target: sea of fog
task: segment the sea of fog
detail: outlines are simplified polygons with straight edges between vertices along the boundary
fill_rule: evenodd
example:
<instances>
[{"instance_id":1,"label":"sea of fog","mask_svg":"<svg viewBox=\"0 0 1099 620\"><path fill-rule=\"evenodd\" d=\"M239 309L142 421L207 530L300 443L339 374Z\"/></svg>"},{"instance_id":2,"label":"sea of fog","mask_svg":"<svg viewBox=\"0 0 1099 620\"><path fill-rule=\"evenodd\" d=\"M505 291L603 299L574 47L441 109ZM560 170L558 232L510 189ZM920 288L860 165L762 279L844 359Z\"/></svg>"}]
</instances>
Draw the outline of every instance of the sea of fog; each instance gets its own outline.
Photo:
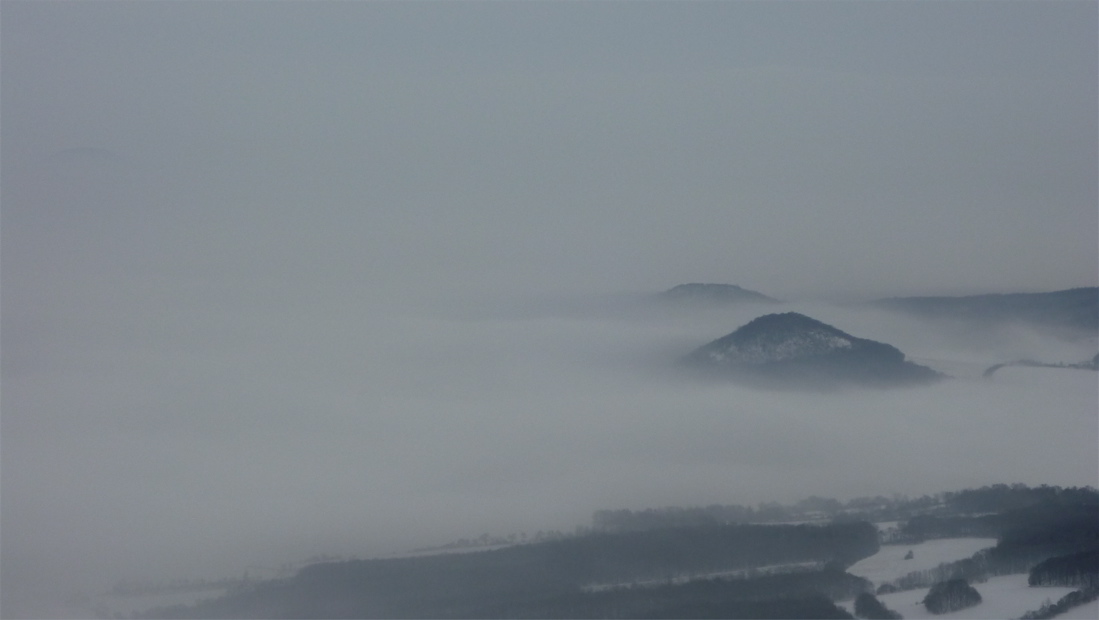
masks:
<instances>
[{"instance_id":1,"label":"sea of fog","mask_svg":"<svg viewBox=\"0 0 1099 620\"><path fill-rule=\"evenodd\" d=\"M437 303L417 306L297 301L271 304L260 294L223 302L216 291L163 289L159 297L124 300L137 306L116 318L108 304L91 305L80 315L98 326L54 324L34 337L62 353L22 366L4 385L4 615L33 616L75 593L96 594L121 581L264 576L264 570L320 554L373 557L480 535L574 529L598 509L796 500L809 496L917 495L997 483L1096 485L1099 468L1096 374L1086 370L1007 367L988 380L979 376L988 365L1025 357L1050 362L1079 362L1096 354L1095 340L1067 340L1014 325L972 330L852 307L812 304L673 310L626 297L586 304ZM923 388L782 392L690 379L674 368L676 358L766 312L798 310L853 334L895 344L912 359L957 371L958 378ZM157 320L134 322L148 310Z\"/></svg>"}]
</instances>

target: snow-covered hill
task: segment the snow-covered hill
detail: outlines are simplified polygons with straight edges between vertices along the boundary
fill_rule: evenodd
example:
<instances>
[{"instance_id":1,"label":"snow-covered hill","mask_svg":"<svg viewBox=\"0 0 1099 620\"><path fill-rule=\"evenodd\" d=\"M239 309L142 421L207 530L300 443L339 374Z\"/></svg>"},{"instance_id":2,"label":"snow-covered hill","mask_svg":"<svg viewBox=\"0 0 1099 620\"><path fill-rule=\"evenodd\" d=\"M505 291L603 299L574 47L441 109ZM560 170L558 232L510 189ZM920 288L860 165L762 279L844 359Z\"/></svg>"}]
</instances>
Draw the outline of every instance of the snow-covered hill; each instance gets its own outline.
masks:
<instances>
[{"instance_id":1,"label":"snow-covered hill","mask_svg":"<svg viewBox=\"0 0 1099 620\"><path fill-rule=\"evenodd\" d=\"M735 378L765 379L790 384L808 381L820 384L847 382L867 384L895 384L932 381L942 376L937 372L907 361L901 351L888 344L854 336L825 323L796 312L763 315L732 332L697 349L684 359L690 366L721 372Z\"/></svg>"}]
</instances>

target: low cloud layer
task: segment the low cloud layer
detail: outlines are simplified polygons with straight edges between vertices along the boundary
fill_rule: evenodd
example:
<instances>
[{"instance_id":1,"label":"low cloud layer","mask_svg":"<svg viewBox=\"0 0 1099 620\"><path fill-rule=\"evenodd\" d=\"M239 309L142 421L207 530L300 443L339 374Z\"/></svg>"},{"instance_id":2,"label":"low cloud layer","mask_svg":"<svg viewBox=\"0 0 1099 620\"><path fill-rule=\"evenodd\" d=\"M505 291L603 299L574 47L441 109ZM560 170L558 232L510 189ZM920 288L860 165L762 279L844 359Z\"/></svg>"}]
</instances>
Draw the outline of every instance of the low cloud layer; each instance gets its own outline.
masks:
<instances>
[{"instance_id":1,"label":"low cloud layer","mask_svg":"<svg viewBox=\"0 0 1099 620\"><path fill-rule=\"evenodd\" d=\"M17 567L11 584L72 577L85 588L104 588L120 578L236 575L251 566L274 566L320 553L373 555L479 535L583 526L594 509L795 500L813 494L840 498L899 493L914 495L1006 481L1033 484L1094 485L1097 460L1095 375L1088 371L1007 368L988 381L977 377L984 364L1001 360L976 347L918 348L920 357L953 362L970 376L923 388L784 393L690 380L671 367L677 355L760 312L758 307L711 315L634 316L450 317L436 313L303 312L292 306L206 316L203 329L182 340L169 333L186 327L186 313L164 324L166 336L146 338L140 346L73 346L60 367L27 371L6 384L5 406L28 415L5 417L5 458L17 466L5 472L5 529L21 535L5 539L5 567ZM888 324L903 342L927 327L892 316L808 305L853 332L877 322L874 336L885 338ZM1094 345L1035 338L1046 345L1031 355L1085 357Z\"/></svg>"},{"instance_id":2,"label":"low cloud layer","mask_svg":"<svg viewBox=\"0 0 1099 620\"><path fill-rule=\"evenodd\" d=\"M1096 484L1096 377L1081 371L1005 367L990 382L975 379L988 364L1024 358L1073 363L1095 355L1095 341L1069 341L1019 326L953 327L826 303L898 295L1058 290L1098 282L1096 5L1089 3L457 3L49 3L3 2L2 141L2 594L5 615L46 615L37 602L126 579L229 576L322 553L375 555L482 534L572 528L600 508L796 500L807 495L920 494L994 482ZM785 393L693 381L670 369L674 359L770 310L756 307L687 312L643 308L639 297L687 282L729 282L796 303L787 306L855 335L883 341L960 379L927 388L883 392Z\"/></svg>"}]
</instances>

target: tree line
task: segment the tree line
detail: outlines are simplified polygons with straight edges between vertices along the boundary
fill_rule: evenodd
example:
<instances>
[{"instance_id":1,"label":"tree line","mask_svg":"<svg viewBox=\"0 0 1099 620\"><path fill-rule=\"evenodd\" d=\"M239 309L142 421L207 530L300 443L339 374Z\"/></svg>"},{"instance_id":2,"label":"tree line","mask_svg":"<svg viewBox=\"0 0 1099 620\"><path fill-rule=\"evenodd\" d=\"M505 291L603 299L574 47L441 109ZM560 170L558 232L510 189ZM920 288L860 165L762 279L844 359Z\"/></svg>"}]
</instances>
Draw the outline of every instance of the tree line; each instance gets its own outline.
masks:
<instances>
[{"instance_id":1,"label":"tree line","mask_svg":"<svg viewBox=\"0 0 1099 620\"><path fill-rule=\"evenodd\" d=\"M305 567L292 578L266 582L193 607L182 607L149 611L145 617L268 617L385 618L601 617L618 613L631 617L677 617L699 601L689 592L708 592L715 610L752 618L764 600L802 597L821 592L850 596L871 586L865 580L844 573L846 566L879 550L875 527L868 523L839 523L827 525L737 525L678 528L613 534L599 533L485 551L419 557L331 562ZM677 584L675 577L798 562L816 562L824 569L743 579L696 580ZM592 591L583 586L594 583L624 583L656 580L657 586ZM709 586L691 585L712 580Z\"/></svg>"},{"instance_id":2,"label":"tree line","mask_svg":"<svg viewBox=\"0 0 1099 620\"><path fill-rule=\"evenodd\" d=\"M746 523L814 522L837 520L892 521L911 521L905 530L897 534L897 539L882 542L916 542L929 538L951 536L985 536L997 526L960 518L951 523L948 518L1007 512L1040 504L1053 505L1092 504L1099 502L1099 494L1091 487L1074 488L1043 485L1034 488L1021 484L998 484L978 488L910 498L904 495L859 497L846 501L813 496L788 505L767 501L754 506L737 504L713 504L705 506L673 506L635 510L627 509L605 509L596 511L592 517L592 530L599 532L625 532L674 527ZM918 517L933 517L945 521L921 522Z\"/></svg>"}]
</instances>

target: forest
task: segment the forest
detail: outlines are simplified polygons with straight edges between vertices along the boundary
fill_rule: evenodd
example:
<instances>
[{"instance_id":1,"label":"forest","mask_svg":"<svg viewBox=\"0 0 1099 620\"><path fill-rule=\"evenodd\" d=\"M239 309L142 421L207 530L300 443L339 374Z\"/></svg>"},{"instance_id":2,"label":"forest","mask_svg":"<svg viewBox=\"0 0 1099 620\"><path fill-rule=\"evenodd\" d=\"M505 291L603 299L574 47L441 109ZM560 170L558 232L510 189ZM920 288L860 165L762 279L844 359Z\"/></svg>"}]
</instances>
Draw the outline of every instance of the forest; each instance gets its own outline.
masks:
<instances>
[{"instance_id":1,"label":"forest","mask_svg":"<svg viewBox=\"0 0 1099 620\"><path fill-rule=\"evenodd\" d=\"M946 609L976 601L959 583L979 582L993 575L1029 572L1032 585L1057 584L1081 588L1074 601L1085 599L1095 589L1099 546L1099 494L1093 489L999 485L911 500L899 498L880 504L813 499L785 509L818 513L818 521L798 524L721 522L717 508L645 510L647 527L641 528L630 511L596 512L593 529L575 535L488 550L399 558L324 562L304 567L293 577L253 583L197 605L150 609L140 617L173 618L424 618L707 618L817 618L852 617L837 604L874 591L870 581L845 572L848 566L879 551L882 538L877 527L854 508L863 505L871 514L886 511L911 515L900 524L898 538L905 540L967 536L995 536L998 544L967 559L912 573L878 588L878 594L922 587L939 588L932 604ZM684 515L710 514L711 518L683 525ZM677 525L659 526L657 515L664 515Z\"/></svg>"}]
</instances>

